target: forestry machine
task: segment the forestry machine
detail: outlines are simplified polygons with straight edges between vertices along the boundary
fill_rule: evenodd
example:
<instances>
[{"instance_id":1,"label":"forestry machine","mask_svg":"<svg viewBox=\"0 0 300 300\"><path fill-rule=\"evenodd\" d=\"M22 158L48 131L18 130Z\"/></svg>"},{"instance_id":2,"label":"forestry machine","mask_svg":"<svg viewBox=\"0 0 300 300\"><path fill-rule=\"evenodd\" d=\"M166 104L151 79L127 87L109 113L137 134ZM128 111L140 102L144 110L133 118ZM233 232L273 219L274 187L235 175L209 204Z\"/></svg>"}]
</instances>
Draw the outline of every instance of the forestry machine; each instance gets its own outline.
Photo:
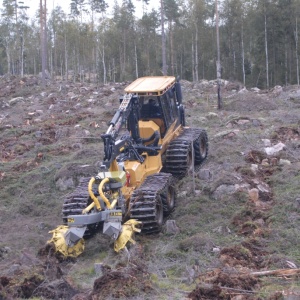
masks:
<instances>
[{"instance_id":1,"label":"forestry machine","mask_svg":"<svg viewBox=\"0 0 300 300\"><path fill-rule=\"evenodd\" d=\"M56 250L65 256L77 257L84 249L84 239L90 236L101 226L104 234L110 236L115 242L114 248L117 252L125 247L128 241L134 243L132 236L134 232L155 233L161 230L165 217L170 214L175 205L175 181L198 169L207 156L208 152L208 140L205 129L187 127L185 123L185 114L182 99L181 85L175 77L169 76L153 76L139 78L125 88L125 93L120 99L120 106L110 122L106 133L101 135L104 145L104 158L98 174L90 178L83 178L76 189L65 198L62 211L64 224L51 231L53 235L49 243L53 243Z\"/></svg>"}]
</instances>

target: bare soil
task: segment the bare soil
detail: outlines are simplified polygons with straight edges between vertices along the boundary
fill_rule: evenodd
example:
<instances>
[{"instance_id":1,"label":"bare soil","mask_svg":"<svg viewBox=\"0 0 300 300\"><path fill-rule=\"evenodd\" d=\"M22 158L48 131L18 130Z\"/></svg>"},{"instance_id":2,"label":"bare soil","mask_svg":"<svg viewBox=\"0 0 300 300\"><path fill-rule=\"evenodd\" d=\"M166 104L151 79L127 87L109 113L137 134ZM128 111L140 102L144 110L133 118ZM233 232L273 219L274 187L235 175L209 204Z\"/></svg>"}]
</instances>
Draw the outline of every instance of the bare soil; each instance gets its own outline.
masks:
<instances>
[{"instance_id":1,"label":"bare soil","mask_svg":"<svg viewBox=\"0 0 300 300\"><path fill-rule=\"evenodd\" d=\"M53 248L45 242L50 239L49 231L61 223L61 209L64 196L75 188L81 177L93 176L97 170L103 154L100 134L106 131L107 125L117 108L126 83L99 85L87 83L61 82L48 82L46 88L41 86L39 78L31 76L21 78L3 75L0 79L0 218L1 228L0 251L0 299L211 299L283 299L289 295L300 295L298 272L283 275L263 276L257 275L260 271L273 270L298 269L300 264L299 240L300 212L300 189L299 185L300 153L300 88L296 86L286 87L280 92L239 90L241 85L224 82L222 88L223 110L217 111L216 87L213 83L194 83L182 81L188 126L206 128L209 138L209 157L199 172L178 182L176 207L169 219L175 220L176 230L172 234L165 229L159 235L135 236L137 243L119 254L113 252L112 242L100 232L86 242L86 251L78 259L65 260L54 252ZM285 144L283 148L268 155L267 150L281 143ZM103 266L100 273L93 266L99 263Z\"/></svg>"}]
</instances>

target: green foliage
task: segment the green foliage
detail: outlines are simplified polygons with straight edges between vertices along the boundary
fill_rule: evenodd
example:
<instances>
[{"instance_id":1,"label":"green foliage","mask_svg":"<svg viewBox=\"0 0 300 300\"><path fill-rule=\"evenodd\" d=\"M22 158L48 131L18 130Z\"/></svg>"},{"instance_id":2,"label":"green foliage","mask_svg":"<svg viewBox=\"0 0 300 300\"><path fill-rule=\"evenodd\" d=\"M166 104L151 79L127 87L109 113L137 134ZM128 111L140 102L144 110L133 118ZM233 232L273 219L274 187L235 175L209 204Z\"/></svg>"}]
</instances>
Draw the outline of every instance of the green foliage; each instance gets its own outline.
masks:
<instances>
[{"instance_id":1,"label":"green foliage","mask_svg":"<svg viewBox=\"0 0 300 300\"><path fill-rule=\"evenodd\" d=\"M162 68L160 21L160 7L150 11L144 10L142 14L138 15L133 1L123 1L121 5L117 3L113 6L105 0L71 0L70 5L70 16L57 7L53 10L48 20L47 44L50 63L47 67L53 75L73 80L102 82L131 80L138 76L160 74ZM298 22L300 14L299 1L265 1L227 0L222 2L220 8L220 26L222 77L243 82L244 78L246 86L257 86L263 88L269 86L297 83L298 78L297 71L298 39L299 35ZM176 75L188 80L212 79L216 77L215 55L216 50L214 12L214 1L190 0L186 2L175 0L164 0L165 27L168 73ZM15 6L15 1L5 0L2 6L0 22L0 45L3 54L0 58L0 74L10 72L14 74L20 74L19 62L24 65L24 72L30 74L39 72L40 50L39 24L30 24L25 6ZM112 15L102 13L112 11ZM143 1L147 5L149 1Z\"/></svg>"}]
</instances>

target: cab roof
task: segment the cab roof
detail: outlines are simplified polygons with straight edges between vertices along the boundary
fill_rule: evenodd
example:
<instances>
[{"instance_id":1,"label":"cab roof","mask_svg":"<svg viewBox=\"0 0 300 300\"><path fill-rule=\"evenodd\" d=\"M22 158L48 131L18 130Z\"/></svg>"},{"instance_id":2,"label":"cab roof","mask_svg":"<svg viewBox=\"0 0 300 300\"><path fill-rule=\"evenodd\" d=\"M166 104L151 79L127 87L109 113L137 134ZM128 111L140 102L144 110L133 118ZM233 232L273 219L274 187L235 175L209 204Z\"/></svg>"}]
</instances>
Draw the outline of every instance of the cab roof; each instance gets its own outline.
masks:
<instances>
[{"instance_id":1,"label":"cab roof","mask_svg":"<svg viewBox=\"0 0 300 300\"><path fill-rule=\"evenodd\" d=\"M137 79L128 86L125 89L125 93L132 93L140 95L156 95L158 96L163 94L170 88L175 84L176 80L174 76L149 76L147 77L142 77Z\"/></svg>"}]
</instances>

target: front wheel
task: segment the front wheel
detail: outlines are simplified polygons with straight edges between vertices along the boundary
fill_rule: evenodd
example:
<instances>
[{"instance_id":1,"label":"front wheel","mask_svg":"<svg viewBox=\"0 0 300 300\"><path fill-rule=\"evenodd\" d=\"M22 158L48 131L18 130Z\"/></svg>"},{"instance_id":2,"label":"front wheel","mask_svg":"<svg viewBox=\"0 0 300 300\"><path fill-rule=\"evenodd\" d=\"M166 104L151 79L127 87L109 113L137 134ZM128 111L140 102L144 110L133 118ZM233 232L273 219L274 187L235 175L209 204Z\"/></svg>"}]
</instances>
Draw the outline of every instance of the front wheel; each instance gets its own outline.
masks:
<instances>
[{"instance_id":1,"label":"front wheel","mask_svg":"<svg viewBox=\"0 0 300 300\"><path fill-rule=\"evenodd\" d=\"M205 130L201 130L199 134L198 132L198 137L194 140L193 144L194 150L194 161L195 165L199 165L207 158L208 152L208 139L207 134Z\"/></svg>"}]
</instances>

